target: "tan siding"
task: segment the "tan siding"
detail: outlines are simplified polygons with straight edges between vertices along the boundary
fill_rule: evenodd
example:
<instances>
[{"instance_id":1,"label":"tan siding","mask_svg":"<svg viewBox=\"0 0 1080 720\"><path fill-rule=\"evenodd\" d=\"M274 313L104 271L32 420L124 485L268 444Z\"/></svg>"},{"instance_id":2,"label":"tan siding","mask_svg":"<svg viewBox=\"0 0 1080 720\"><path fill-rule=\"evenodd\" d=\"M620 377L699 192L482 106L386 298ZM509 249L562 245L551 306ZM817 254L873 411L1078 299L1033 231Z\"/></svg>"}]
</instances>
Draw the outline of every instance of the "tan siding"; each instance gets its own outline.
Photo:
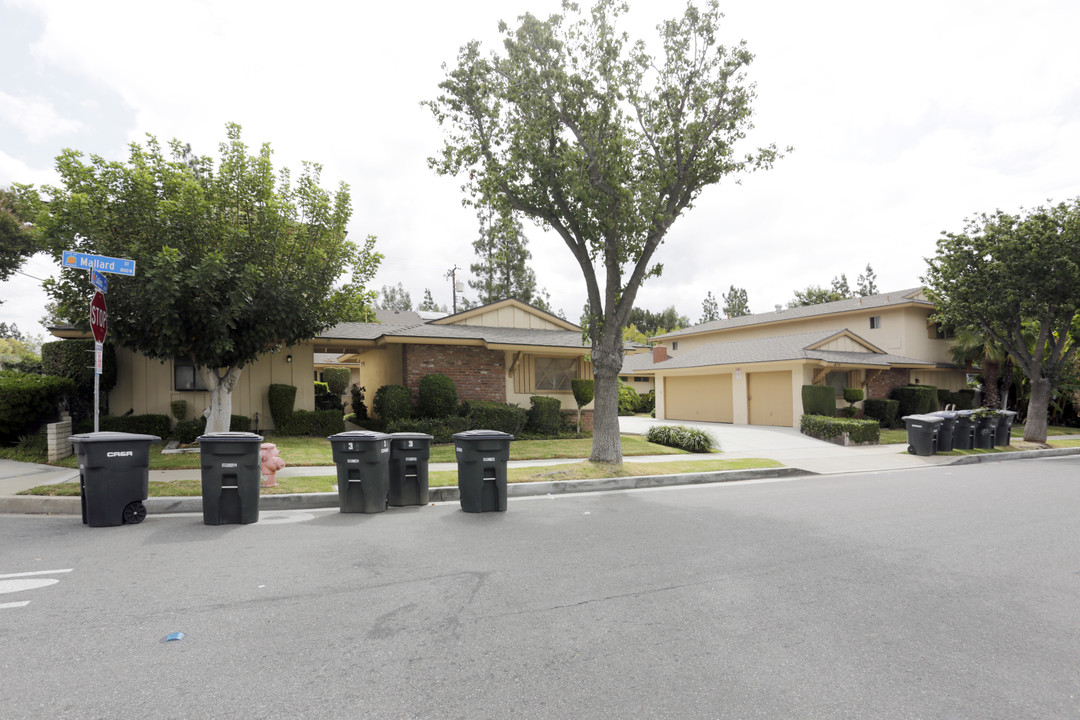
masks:
<instances>
[{"instance_id":1,"label":"tan siding","mask_svg":"<svg viewBox=\"0 0 1080 720\"><path fill-rule=\"evenodd\" d=\"M754 425L783 426L790 427L793 423L792 371L779 371L777 372L756 372L748 374L748 390L749 424Z\"/></svg>"},{"instance_id":2,"label":"tan siding","mask_svg":"<svg viewBox=\"0 0 1080 720\"><path fill-rule=\"evenodd\" d=\"M471 316L452 324L457 324L470 326L503 327L525 329L559 330L564 328L533 313L518 307L506 306Z\"/></svg>"},{"instance_id":3,"label":"tan siding","mask_svg":"<svg viewBox=\"0 0 1080 720\"><path fill-rule=\"evenodd\" d=\"M664 384L665 419L732 423L734 419L733 405L732 374L665 377Z\"/></svg>"}]
</instances>

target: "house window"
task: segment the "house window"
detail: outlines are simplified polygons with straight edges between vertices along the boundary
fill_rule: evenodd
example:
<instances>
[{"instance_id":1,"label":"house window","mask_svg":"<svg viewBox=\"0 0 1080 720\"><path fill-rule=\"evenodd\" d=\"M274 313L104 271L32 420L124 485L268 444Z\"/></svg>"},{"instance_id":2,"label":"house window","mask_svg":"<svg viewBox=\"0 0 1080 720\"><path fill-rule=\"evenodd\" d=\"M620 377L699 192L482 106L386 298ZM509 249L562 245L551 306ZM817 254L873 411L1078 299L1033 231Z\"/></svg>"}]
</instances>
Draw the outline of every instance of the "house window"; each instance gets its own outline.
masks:
<instances>
[{"instance_id":1,"label":"house window","mask_svg":"<svg viewBox=\"0 0 1080 720\"><path fill-rule=\"evenodd\" d=\"M869 320L870 320L870 329L881 329L881 316L871 316Z\"/></svg>"},{"instance_id":2,"label":"house window","mask_svg":"<svg viewBox=\"0 0 1080 720\"><path fill-rule=\"evenodd\" d=\"M578 358L550 358L536 357L534 363L535 370L534 379L534 386L536 391L563 392L571 392L571 380L578 378Z\"/></svg>"},{"instance_id":3,"label":"house window","mask_svg":"<svg viewBox=\"0 0 1080 720\"><path fill-rule=\"evenodd\" d=\"M672 344L672 349L673 351L678 349L678 341L673 341Z\"/></svg>"},{"instance_id":4,"label":"house window","mask_svg":"<svg viewBox=\"0 0 1080 720\"><path fill-rule=\"evenodd\" d=\"M955 331L953 327L934 324L929 324L929 335L930 339L947 340L951 340L955 338Z\"/></svg>"},{"instance_id":5,"label":"house window","mask_svg":"<svg viewBox=\"0 0 1080 720\"><path fill-rule=\"evenodd\" d=\"M649 378L647 377L643 377L635 376L634 378L634 382L642 383L647 382L648 382Z\"/></svg>"},{"instance_id":6,"label":"house window","mask_svg":"<svg viewBox=\"0 0 1080 720\"><path fill-rule=\"evenodd\" d=\"M834 388L836 397L842 397L844 388L849 387L849 372L831 372L826 375L825 384Z\"/></svg>"},{"instance_id":7,"label":"house window","mask_svg":"<svg viewBox=\"0 0 1080 720\"><path fill-rule=\"evenodd\" d=\"M194 365L191 361L174 359L174 389L177 391L204 391L207 389L202 382L198 374Z\"/></svg>"}]
</instances>

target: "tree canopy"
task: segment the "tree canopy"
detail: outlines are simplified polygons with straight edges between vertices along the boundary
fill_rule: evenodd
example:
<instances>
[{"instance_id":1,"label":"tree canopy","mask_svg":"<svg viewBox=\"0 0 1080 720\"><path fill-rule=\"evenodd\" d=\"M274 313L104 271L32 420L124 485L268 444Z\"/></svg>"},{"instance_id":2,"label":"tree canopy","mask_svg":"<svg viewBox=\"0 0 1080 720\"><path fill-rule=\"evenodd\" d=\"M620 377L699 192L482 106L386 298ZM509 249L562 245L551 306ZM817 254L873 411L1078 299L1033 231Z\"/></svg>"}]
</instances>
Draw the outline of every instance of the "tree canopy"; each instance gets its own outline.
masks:
<instances>
[{"instance_id":1,"label":"tree canopy","mask_svg":"<svg viewBox=\"0 0 1080 720\"><path fill-rule=\"evenodd\" d=\"M702 305L702 312L699 324L705 323L720 319L720 312L718 304L711 291L708 291Z\"/></svg>"},{"instance_id":2,"label":"tree canopy","mask_svg":"<svg viewBox=\"0 0 1080 720\"><path fill-rule=\"evenodd\" d=\"M25 260L39 250L39 245L30 227L30 213L25 196L27 188L23 186L14 186L10 188L0 188L0 281L6 280L20 267Z\"/></svg>"},{"instance_id":3,"label":"tree canopy","mask_svg":"<svg viewBox=\"0 0 1080 720\"><path fill-rule=\"evenodd\" d=\"M478 238L472 244L479 262L470 265L470 270L477 279L468 281L469 286L477 291L479 305L487 304L508 298L515 298L550 312L547 292L538 292L535 272L527 265L531 257L521 223L513 215L499 214L488 208L481 207L477 213L480 229Z\"/></svg>"},{"instance_id":4,"label":"tree canopy","mask_svg":"<svg viewBox=\"0 0 1080 720\"><path fill-rule=\"evenodd\" d=\"M150 358L191 360L211 395L210 430L228 430L232 390L243 368L265 353L306 340L341 320L370 319L371 292L364 289L381 259L370 236L361 247L345 238L351 210L348 188L343 182L333 195L319 186L321 166L308 162L294 184L287 169L275 175L268 143L252 155L241 139L241 126L229 123L216 168L210 157L191 155L190 148L173 139L167 154L152 135L143 146L133 142L126 163L66 150L56 160L62 185L43 188L48 200L38 203L37 226L56 258L67 249L136 260L135 277L115 277L108 288L109 334L119 343ZM86 328L86 304L92 289L86 271L67 270L45 286L63 316L78 318ZM348 281L337 286L344 273Z\"/></svg>"},{"instance_id":5,"label":"tree canopy","mask_svg":"<svg viewBox=\"0 0 1080 720\"><path fill-rule=\"evenodd\" d=\"M745 316L751 314L748 302L748 296L745 288L741 288L731 285L728 293L722 295L724 303L723 308L723 313L726 318L732 318Z\"/></svg>"},{"instance_id":6,"label":"tree canopy","mask_svg":"<svg viewBox=\"0 0 1080 720\"><path fill-rule=\"evenodd\" d=\"M409 311L413 310L413 303L410 293L403 286L400 282L395 286L383 285L379 293L376 303L377 307L384 310L388 310Z\"/></svg>"},{"instance_id":7,"label":"tree canopy","mask_svg":"<svg viewBox=\"0 0 1080 720\"><path fill-rule=\"evenodd\" d=\"M942 324L972 328L988 336L1007 353L1028 378L1031 388L1024 439L1033 442L1046 441L1047 411L1054 385L1069 368L1080 338L1080 218L1080 197L1071 201L1012 214L1000 210L969 219L962 233L943 232L925 278L928 293L937 306L935 320Z\"/></svg>"},{"instance_id":8,"label":"tree canopy","mask_svg":"<svg viewBox=\"0 0 1080 720\"><path fill-rule=\"evenodd\" d=\"M683 16L660 24L656 58L644 41L633 42L616 26L628 7L617 0L600 0L587 12L564 0L563 13L543 20L526 13L515 29L502 22L503 51L484 54L476 40L465 45L440 85L443 95L427 104L448 135L441 154L429 161L437 173L463 176L467 201L528 217L560 236L581 270L592 315L586 326L591 342L596 391L592 461L621 462L617 410L618 374L622 364L622 335L642 281L663 271L651 258L676 219L693 204L703 190L730 175L771 166L779 152L771 145L741 156L735 147L750 129L754 91L744 74L752 58L744 43L728 48L716 40L721 14L714 0L703 9L688 4Z\"/></svg>"}]
</instances>

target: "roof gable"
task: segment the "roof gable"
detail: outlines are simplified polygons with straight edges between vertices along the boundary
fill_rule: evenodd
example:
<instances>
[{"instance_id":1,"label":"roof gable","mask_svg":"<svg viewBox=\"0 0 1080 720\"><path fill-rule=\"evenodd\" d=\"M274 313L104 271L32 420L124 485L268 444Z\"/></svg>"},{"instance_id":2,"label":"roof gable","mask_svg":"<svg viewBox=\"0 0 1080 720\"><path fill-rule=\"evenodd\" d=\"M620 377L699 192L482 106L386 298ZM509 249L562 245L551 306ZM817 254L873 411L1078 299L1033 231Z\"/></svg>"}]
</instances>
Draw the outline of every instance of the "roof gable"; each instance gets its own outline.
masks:
<instances>
[{"instance_id":1,"label":"roof gable","mask_svg":"<svg viewBox=\"0 0 1080 720\"><path fill-rule=\"evenodd\" d=\"M429 324L446 325L460 325L542 330L565 330L581 332L580 327L545 311L513 298L509 298L431 321Z\"/></svg>"}]
</instances>

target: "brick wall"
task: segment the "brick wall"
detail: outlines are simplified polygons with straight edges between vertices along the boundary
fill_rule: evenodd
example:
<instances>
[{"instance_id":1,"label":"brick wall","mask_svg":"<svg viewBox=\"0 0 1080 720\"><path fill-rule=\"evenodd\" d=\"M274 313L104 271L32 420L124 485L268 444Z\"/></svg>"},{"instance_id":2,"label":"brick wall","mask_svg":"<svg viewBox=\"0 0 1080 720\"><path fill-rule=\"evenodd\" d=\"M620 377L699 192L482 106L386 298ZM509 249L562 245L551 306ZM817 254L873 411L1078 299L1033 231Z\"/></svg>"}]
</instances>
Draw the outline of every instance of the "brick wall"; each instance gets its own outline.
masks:
<instances>
[{"instance_id":1,"label":"brick wall","mask_svg":"<svg viewBox=\"0 0 1080 720\"><path fill-rule=\"evenodd\" d=\"M577 426L577 407L571 410L565 409L561 410L565 424L570 428L576 430ZM593 431L594 427L593 420L593 410L582 410L581 420L582 426L582 431Z\"/></svg>"},{"instance_id":2,"label":"brick wall","mask_svg":"<svg viewBox=\"0 0 1080 720\"><path fill-rule=\"evenodd\" d=\"M883 371L868 382L866 398L882 399L886 399L891 389L898 386L906 384L910 382L910 369L891 368Z\"/></svg>"},{"instance_id":3,"label":"brick wall","mask_svg":"<svg viewBox=\"0 0 1080 720\"><path fill-rule=\"evenodd\" d=\"M440 373L451 378L456 386L459 400L473 400L506 401L506 378L505 353L480 347L430 344L403 345L403 370L404 384L409 388L413 402L417 401L420 380L427 374Z\"/></svg>"}]
</instances>

